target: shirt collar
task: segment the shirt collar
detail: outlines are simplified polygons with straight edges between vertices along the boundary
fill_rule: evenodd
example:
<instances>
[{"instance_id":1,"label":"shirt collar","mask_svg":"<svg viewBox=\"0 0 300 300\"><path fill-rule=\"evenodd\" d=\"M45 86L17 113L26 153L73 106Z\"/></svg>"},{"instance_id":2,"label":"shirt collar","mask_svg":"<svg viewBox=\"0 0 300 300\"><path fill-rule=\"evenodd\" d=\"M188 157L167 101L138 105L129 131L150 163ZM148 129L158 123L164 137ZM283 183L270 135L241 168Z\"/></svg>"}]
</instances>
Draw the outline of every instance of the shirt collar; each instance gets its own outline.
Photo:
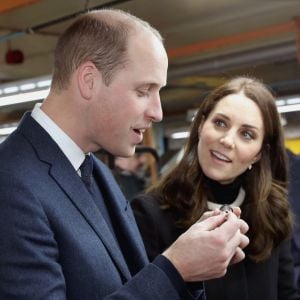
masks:
<instances>
[{"instance_id":1,"label":"shirt collar","mask_svg":"<svg viewBox=\"0 0 300 300\"><path fill-rule=\"evenodd\" d=\"M85 155L78 145L50 118L45 112L41 110L41 103L37 103L34 108L31 114L32 118L42 126L56 143L65 155L72 165L77 172L85 158Z\"/></svg>"}]
</instances>

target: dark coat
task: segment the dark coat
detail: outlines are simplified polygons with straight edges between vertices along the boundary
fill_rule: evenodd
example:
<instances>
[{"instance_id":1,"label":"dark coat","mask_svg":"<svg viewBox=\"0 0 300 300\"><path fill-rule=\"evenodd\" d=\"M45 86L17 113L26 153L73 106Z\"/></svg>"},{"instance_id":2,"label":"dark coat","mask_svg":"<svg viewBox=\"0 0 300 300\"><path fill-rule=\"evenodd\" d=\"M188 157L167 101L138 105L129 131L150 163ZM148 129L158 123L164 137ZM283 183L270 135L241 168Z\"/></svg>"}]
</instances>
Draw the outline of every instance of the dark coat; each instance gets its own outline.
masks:
<instances>
[{"instance_id":1,"label":"dark coat","mask_svg":"<svg viewBox=\"0 0 300 300\"><path fill-rule=\"evenodd\" d=\"M208 300L285 300L300 299L296 289L293 284L294 279L293 266L290 250L290 243L286 242L273 251L271 257L262 263L255 263L248 258L237 264L230 266L225 277L219 279L207 281L204 283L207 299ZM152 259L158 253L163 251L184 231L176 227L174 223L178 216L170 210L161 210L157 199L149 195L143 195L135 198L131 203L149 258Z\"/></svg>"},{"instance_id":2,"label":"dark coat","mask_svg":"<svg viewBox=\"0 0 300 300\"><path fill-rule=\"evenodd\" d=\"M294 154L288 150L289 164L289 187L288 191L289 199L293 213L294 213L295 221L293 237L292 242L292 252L294 259L296 278L298 288L300 291L300 156Z\"/></svg>"},{"instance_id":3,"label":"dark coat","mask_svg":"<svg viewBox=\"0 0 300 300\"><path fill-rule=\"evenodd\" d=\"M154 300L179 299L177 292L164 272L154 264L149 264L143 244L130 207L124 198L110 172L105 165L93 158L97 182L104 196L109 203L117 226L123 237L124 246L123 250L132 257L130 261L126 260L111 232L75 170L57 145L48 134L31 116L27 114L16 131L0 145L0 299L10 300L14 299L31 300L39 299L48 300L82 300L119 299L138 300L143 299Z\"/></svg>"}]
</instances>

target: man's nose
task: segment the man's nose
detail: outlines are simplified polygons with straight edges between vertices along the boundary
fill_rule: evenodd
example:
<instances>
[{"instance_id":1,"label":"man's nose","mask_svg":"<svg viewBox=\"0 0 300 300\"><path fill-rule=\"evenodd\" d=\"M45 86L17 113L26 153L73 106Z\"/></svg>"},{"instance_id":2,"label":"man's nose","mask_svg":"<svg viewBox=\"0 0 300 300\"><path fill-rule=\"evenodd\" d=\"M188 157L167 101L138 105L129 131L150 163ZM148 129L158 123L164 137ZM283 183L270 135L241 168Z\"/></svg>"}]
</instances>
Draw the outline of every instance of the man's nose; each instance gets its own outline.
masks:
<instances>
[{"instance_id":1,"label":"man's nose","mask_svg":"<svg viewBox=\"0 0 300 300\"><path fill-rule=\"evenodd\" d=\"M147 111L147 117L153 121L151 122L158 122L162 121L163 115L162 109L160 96L158 92L157 94L153 95L153 97L149 103L149 107Z\"/></svg>"}]
</instances>

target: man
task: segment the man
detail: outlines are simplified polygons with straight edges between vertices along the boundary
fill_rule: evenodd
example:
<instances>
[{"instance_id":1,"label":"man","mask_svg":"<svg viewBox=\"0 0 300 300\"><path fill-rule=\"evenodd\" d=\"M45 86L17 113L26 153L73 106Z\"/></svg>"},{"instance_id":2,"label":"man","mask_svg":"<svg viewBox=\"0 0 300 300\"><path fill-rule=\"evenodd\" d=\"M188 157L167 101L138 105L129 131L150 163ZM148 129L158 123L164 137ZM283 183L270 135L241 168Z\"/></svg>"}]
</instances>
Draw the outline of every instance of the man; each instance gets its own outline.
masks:
<instances>
[{"instance_id":1,"label":"man","mask_svg":"<svg viewBox=\"0 0 300 300\"><path fill-rule=\"evenodd\" d=\"M167 68L167 56L158 32L142 21L121 11L103 10L82 15L59 39L55 52L53 80L50 93L41 106L35 106L33 112L25 115L18 128L0 147L0 299L73 299L203 299L203 292L199 283L195 286L185 283L206 280L224 275L229 264L244 259L242 248L248 244L248 239L244 235L248 225L231 213L227 218L222 214L210 217L194 225L161 255L149 263L130 208L106 167L89 154L102 148L116 156L131 156L142 139L144 131L162 118L159 90L166 84ZM94 165L93 176L86 186L86 168L80 165L91 159Z\"/></svg>"}]
</instances>

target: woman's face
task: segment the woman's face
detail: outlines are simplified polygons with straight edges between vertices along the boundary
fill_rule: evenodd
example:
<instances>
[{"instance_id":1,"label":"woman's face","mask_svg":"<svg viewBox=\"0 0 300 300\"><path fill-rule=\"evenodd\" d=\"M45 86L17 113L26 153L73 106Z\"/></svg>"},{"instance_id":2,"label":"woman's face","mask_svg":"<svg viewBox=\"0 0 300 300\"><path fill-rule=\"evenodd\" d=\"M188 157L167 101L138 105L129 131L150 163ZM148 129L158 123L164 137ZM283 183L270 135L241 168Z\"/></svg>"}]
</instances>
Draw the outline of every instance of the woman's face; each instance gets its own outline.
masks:
<instances>
[{"instance_id":1,"label":"woman's face","mask_svg":"<svg viewBox=\"0 0 300 300\"><path fill-rule=\"evenodd\" d=\"M262 116L259 108L254 101L246 97L242 92L238 94L232 94L225 97L220 100L207 118L201 124L199 128L198 158L201 168L206 176L222 184L230 183L237 177L248 169L248 167L260 159L260 153L264 136L264 128Z\"/></svg>"}]
</instances>

